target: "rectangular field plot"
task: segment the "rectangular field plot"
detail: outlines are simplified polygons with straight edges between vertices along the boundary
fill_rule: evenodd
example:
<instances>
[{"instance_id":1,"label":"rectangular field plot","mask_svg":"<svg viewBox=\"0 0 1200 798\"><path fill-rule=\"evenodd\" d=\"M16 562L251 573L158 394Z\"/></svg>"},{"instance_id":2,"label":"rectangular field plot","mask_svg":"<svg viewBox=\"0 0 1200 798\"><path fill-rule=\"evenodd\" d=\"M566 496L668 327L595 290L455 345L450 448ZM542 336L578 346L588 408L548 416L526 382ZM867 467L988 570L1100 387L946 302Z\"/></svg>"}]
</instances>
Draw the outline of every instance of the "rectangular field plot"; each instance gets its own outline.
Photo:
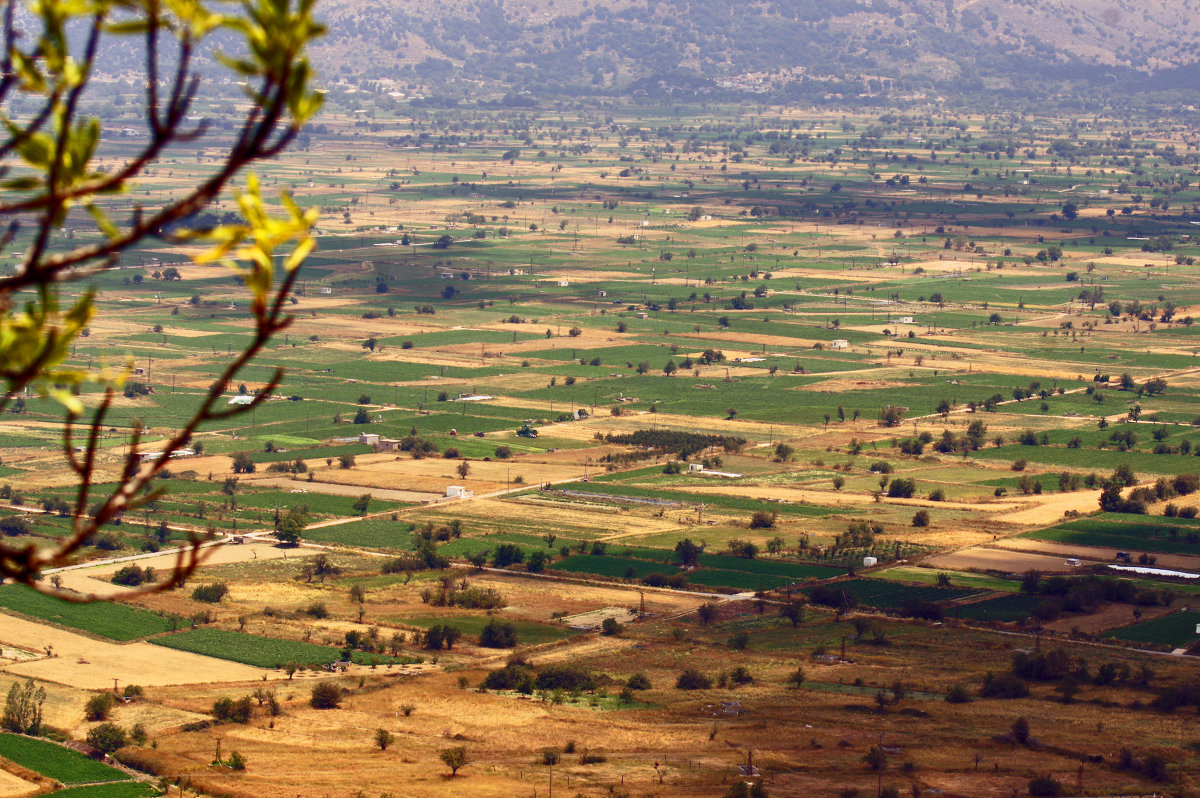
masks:
<instances>
[{"instance_id":1,"label":"rectangular field plot","mask_svg":"<svg viewBox=\"0 0 1200 798\"><path fill-rule=\"evenodd\" d=\"M25 586L11 585L0 588L0 607L70 628L94 634L113 640L124 642L155 634L169 631L170 625L167 619L150 612L113 602L101 602L86 604L76 604L45 596Z\"/></svg>"},{"instance_id":2,"label":"rectangular field plot","mask_svg":"<svg viewBox=\"0 0 1200 798\"><path fill-rule=\"evenodd\" d=\"M153 644L264 668L281 668L293 663L304 665L324 665L337 661L342 657L339 649L302 642L262 637L234 631L206 628L200 628L152 640ZM392 657L355 651L350 659L355 663L367 665L382 664L410 664L420 660L409 657Z\"/></svg>"},{"instance_id":3,"label":"rectangular field plot","mask_svg":"<svg viewBox=\"0 0 1200 798\"><path fill-rule=\"evenodd\" d=\"M551 566L556 570L618 578L631 578L640 579L652 573L672 574L678 571L674 565L622 557L598 556L587 554L581 554L569 557Z\"/></svg>"},{"instance_id":4,"label":"rectangular field plot","mask_svg":"<svg viewBox=\"0 0 1200 798\"><path fill-rule=\"evenodd\" d=\"M1086 546L1108 547L1136 552L1147 552L1185 554L1200 554L1200 531L1195 520L1146 516L1111 514L1103 514L1093 517L1069 522L1047 529L1030 532L1022 536L1034 539Z\"/></svg>"},{"instance_id":5,"label":"rectangular field plot","mask_svg":"<svg viewBox=\"0 0 1200 798\"><path fill-rule=\"evenodd\" d=\"M1185 610L1140 623L1106 632L1104 637L1141 643L1165 646L1172 649L1186 646L1197 639L1196 627L1200 620L1200 612Z\"/></svg>"},{"instance_id":6,"label":"rectangular field plot","mask_svg":"<svg viewBox=\"0 0 1200 798\"><path fill-rule=\"evenodd\" d=\"M21 766L67 785L103 782L114 782L127 780L128 776L124 773L94 760L78 752L47 741L6 733L0 733L0 755Z\"/></svg>"},{"instance_id":7,"label":"rectangular field plot","mask_svg":"<svg viewBox=\"0 0 1200 798\"><path fill-rule=\"evenodd\" d=\"M774 560L749 559L720 555L701 554L699 560L699 567L686 574L689 583L710 587L724 587L745 590L767 590L782 587L792 582L833 577L845 572L839 568ZM668 551L633 550L634 557L601 556L582 554L567 558L551 566L556 570L618 578L641 579L652 573L673 575L679 572Z\"/></svg>"},{"instance_id":8,"label":"rectangular field plot","mask_svg":"<svg viewBox=\"0 0 1200 798\"><path fill-rule=\"evenodd\" d=\"M1044 599L1034 596L1015 594L964 605L954 608L952 615L964 619L1010 623L1032 615L1033 611Z\"/></svg>"},{"instance_id":9,"label":"rectangular field plot","mask_svg":"<svg viewBox=\"0 0 1200 798\"><path fill-rule=\"evenodd\" d=\"M853 579L826 586L825 589L837 591L851 596L863 605L885 609L900 609L905 602L913 599L925 602L937 602L955 600L978 594L982 591L964 588L910 585L871 579Z\"/></svg>"},{"instance_id":10,"label":"rectangular field plot","mask_svg":"<svg viewBox=\"0 0 1200 798\"><path fill-rule=\"evenodd\" d=\"M724 555L700 554L698 563L703 567L767 575L786 577L792 580L819 579L831 578L846 573L844 568L778 560L756 559L749 559Z\"/></svg>"}]
</instances>

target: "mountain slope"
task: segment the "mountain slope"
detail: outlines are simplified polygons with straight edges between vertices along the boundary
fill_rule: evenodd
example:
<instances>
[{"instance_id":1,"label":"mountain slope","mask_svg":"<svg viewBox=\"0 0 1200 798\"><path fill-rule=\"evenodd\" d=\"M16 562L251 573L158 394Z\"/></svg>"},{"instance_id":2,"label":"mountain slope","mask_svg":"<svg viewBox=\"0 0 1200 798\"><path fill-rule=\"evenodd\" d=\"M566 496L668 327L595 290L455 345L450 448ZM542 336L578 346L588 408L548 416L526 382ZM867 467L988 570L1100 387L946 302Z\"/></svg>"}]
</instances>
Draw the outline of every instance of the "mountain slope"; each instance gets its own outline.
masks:
<instances>
[{"instance_id":1,"label":"mountain slope","mask_svg":"<svg viewBox=\"0 0 1200 798\"><path fill-rule=\"evenodd\" d=\"M728 90L777 93L994 90L1036 93L1082 82L1104 87L1196 63L1200 55L1200 0L853 0L729 2L725 0L564 0L448 0L436 3L414 0L323 0L323 12L331 34L316 50L326 75L346 79L391 78L436 93L468 95L481 91L584 94L631 90L661 91Z\"/></svg>"}]
</instances>

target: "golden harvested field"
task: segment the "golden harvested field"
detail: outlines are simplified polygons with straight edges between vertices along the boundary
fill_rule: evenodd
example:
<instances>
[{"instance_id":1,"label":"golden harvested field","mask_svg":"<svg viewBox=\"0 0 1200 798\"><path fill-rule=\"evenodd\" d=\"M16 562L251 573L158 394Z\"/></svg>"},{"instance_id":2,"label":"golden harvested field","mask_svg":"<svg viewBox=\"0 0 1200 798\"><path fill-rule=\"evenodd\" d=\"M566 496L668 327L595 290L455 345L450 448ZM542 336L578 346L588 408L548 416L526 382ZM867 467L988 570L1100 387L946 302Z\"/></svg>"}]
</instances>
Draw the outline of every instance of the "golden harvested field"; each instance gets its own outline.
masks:
<instances>
[{"instance_id":1,"label":"golden harvested field","mask_svg":"<svg viewBox=\"0 0 1200 798\"><path fill-rule=\"evenodd\" d=\"M52 650L54 656L8 665L4 668L8 673L90 690L111 688L115 681L122 685L133 683L148 686L258 680L279 676L273 672L141 642L122 644L109 643L42 624L4 615L0 635L4 642L34 651Z\"/></svg>"},{"instance_id":2,"label":"golden harvested field","mask_svg":"<svg viewBox=\"0 0 1200 798\"><path fill-rule=\"evenodd\" d=\"M43 791L40 786L25 780L3 770L0 770L0 798L25 798L39 794Z\"/></svg>"},{"instance_id":3,"label":"golden harvested field","mask_svg":"<svg viewBox=\"0 0 1200 798\"><path fill-rule=\"evenodd\" d=\"M933 567L962 570L995 570L1012 573L1022 573L1029 570L1038 570L1045 573L1068 573L1071 569L1066 564L1064 557L998 548L989 546L971 548L944 554L938 554L924 561Z\"/></svg>"},{"instance_id":4,"label":"golden harvested field","mask_svg":"<svg viewBox=\"0 0 1200 798\"><path fill-rule=\"evenodd\" d=\"M316 477L327 486L339 485L367 489L376 488L402 491L406 493L432 493L442 497L449 485L460 485L479 494L505 489L515 484L510 481L520 476L527 485L577 479L585 472L582 464L562 463L546 464L522 461L470 461L468 475L463 477L456 473L460 461L436 458L415 460L406 454L380 453L358 456L355 469L326 469L323 462L313 461ZM307 481L299 481L297 485L307 487ZM354 496L367 491L360 490Z\"/></svg>"}]
</instances>

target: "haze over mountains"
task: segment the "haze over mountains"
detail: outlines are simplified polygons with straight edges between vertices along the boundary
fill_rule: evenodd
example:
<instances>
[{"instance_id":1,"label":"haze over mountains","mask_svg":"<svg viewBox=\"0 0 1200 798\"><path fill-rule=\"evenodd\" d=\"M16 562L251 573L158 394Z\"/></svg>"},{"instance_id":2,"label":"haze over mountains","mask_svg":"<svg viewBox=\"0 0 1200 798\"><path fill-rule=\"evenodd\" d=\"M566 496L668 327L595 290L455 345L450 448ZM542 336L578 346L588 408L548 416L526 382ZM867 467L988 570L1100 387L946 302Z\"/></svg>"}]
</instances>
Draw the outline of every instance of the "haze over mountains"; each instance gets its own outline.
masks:
<instances>
[{"instance_id":1,"label":"haze over mountains","mask_svg":"<svg viewBox=\"0 0 1200 798\"><path fill-rule=\"evenodd\" d=\"M1123 102L1153 90L1161 98L1190 105L1200 57L1200 3L1195 0L844 0L733 3L726 0L615 0L611 2L538 0L323 0L323 13L331 32L315 51L326 79L392 79L440 100L508 96L508 103L520 104L522 97L582 97L633 92L662 97L766 96L775 99L813 99L829 94L903 96L930 92L944 96L983 93L998 97L1065 97L1071 102Z\"/></svg>"}]
</instances>

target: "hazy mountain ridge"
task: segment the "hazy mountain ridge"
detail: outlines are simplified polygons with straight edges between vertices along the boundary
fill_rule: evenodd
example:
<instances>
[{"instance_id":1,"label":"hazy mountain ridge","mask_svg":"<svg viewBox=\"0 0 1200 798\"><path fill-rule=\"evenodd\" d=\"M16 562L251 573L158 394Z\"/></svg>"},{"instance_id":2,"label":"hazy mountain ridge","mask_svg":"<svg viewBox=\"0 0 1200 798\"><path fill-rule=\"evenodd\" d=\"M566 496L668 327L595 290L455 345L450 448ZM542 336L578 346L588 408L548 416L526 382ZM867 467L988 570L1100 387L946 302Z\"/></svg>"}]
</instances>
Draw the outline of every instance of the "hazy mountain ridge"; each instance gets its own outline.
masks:
<instances>
[{"instance_id":1,"label":"hazy mountain ridge","mask_svg":"<svg viewBox=\"0 0 1200 798\"><path fill-rule=\"evenodd\" d=\"M733 91L771 93L833 91L849 93L990 90L1029 92L1042 82L1048 88L1081 81L1101 86L1132 81L1194 64L1200 59L1200 0L1136 3L1125 0L846 0L794 3L769 1L734 5L724 0L620 0L609 3L553 3L542 0L451 0L434 4L418 0L389 0L368 4L352 0L325 0L323 13L331 32L316 52L327 77L393 79L439 94L473 94L479 90L575 94L635 90Z\"/></svg>"}]
</instances>

